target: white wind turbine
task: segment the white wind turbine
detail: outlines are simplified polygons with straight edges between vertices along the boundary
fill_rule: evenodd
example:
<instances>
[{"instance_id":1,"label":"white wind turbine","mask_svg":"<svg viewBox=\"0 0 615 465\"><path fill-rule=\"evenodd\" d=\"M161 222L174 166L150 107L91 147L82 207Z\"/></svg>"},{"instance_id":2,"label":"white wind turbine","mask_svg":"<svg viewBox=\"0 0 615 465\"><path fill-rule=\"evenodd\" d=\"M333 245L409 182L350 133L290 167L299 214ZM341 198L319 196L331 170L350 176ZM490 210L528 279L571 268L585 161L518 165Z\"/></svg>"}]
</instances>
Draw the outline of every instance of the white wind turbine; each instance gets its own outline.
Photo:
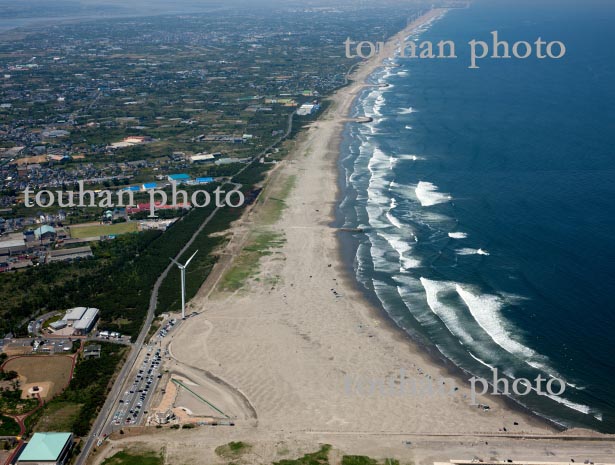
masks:
<instances>
[{"instance_id":1,"label":"white wind turbine","mask_svg":"<svg viewBox=\"0 0 615 465\"><path fill-rule=\"evenodd\" d=\"M181 278L181 288L182 310L182 319L185 319L185 283L186 269L191 261L198 252L198 249L186 262L184 265L181 264L174 259L170 258L172 262L176 264L180 270Z\"/></svg>"}]
</instances>

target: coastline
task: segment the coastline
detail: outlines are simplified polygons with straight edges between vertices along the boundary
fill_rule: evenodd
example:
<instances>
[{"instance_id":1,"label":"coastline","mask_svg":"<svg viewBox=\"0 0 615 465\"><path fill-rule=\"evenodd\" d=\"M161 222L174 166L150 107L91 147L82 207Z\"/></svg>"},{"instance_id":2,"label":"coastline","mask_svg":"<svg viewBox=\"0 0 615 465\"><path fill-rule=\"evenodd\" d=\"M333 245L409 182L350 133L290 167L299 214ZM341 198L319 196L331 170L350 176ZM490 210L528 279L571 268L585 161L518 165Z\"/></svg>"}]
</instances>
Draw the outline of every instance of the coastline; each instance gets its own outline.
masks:
<instances>
[{"instance_id":1,"label":"coastline","mask_svg":"<svg viewBox=\"0 0 615 465\"><path fill-rule=\"evenodd\" d=\"M387 328L403 342L408 342L413 346L413 350L424 353L434 364L442 366L448 375L466 384L473 375L457 365L441 353L432 343L416 332L412 333L396 324L373 292L361 285L356 277L353 260L359 240L351 236L352 232L339 230L337 234L339 260L342 265L339 271L344 277L346 285L362 295L368 304L373 307L373 314L375 318L381 319L383 326ZM350 75L350 79L361 86L350 103L347 114L349 122L364 122L357 120L352 120L350 112L364 88L369 86L368 79L386 65L382 63L393 55L391 45L394 49L399 40L404 38L417 28L435 19L447 12L446 8L431 10L427 16L421 17L419 22L411 24L387 42L386 52L379 55L379 60L367 60L360 64L357 70ZM567 427L530 409L511 397L505 396L496 397L491 395L491 399L504 407L522 414L539 424L547 425L557 431L567 431ZM346 123L337 138L338 154L335 164L335 169L339 170L338 185L335 203L336 207L331 216L331 226L342 226L338 207L342 199L342 184L343 174L340 164L342 136ZM360 79L355 76L365 67ZM596 430L586 430L599 434Z\"/></svg>"},{"instance_id":2,"label":"coastline","mask_svg":"<svg viewBox=\"0 0 615 465\"><path fill-rule=\"evenodd\" d=\"M338 255L341 266L338 271L344 277L346 285L362 295L368 305L372 307L374 318L380 319L383 325L403 343L411 344L412 349L424 354L431 362L442 367L450 377L454 378L466 385L473 374L457 365L438 350L436 346L417 332L410 332L412 328L405 329L395 323L373 291L364 287L357 279L354 267L354 257L360 240L352 236L353 231L339 229L337 233ZM343 172L340 163L343 132L349 122L364 123L359 119L352 119L350 113L355 103L359 99L364 88L371 86L368 82L369 78L385 66L383 62L392 56L398 42L419 27L435 19L447 12L446 8L432 10L416 22L411 24L388 41L385 48L386 52L378 54L379 60L367 60L359 64L358 69L350 75L350 80L361 86L348 106L347 120L335 141L338 153L334 168L339 171L338 181L338 188L336 193L335 208L331 215L330 226L339 228L343 225L341 219L341 213L338 208L343 198ZM546 425L556 431L564 432L570 428L532 410L510 396L489 396L491 400L512 411L518 412L539 425ZM602 433L589 429L581 429L588 432L598 434Z\"/></svg>"},{"instance_id":3,"label":"coastline","mask_svg":"<svg viewBox=\"0 0 615 465\"><path fill-rule=\"evenodd\" d=\"M446 356L435 343L428 339L413 324L397 323L395 310L391 315L372 287L368 284L364 285L357 275L354 262L358 245L367 234L353 230L360 222L355 222L353 217L348 224L344 224L344 214L340 205L346 197L344 192L348 187L352 191L351 182L346 183L343 164L350 160L350 164L358 156L343 150L345 146L340 135L338 159L335 167L339 172L338 184L339 188L336 199L337 208L331 224L337 227L348 226L348 228L343 228L337 233L340 259L344 266L342 272L345 276L347 284L363 295L364 299L373 307L375 312L391 330L403 339L410 340L417 350L422 352L436 364L444 367L449 375L468 384L468 380L474 375L479 376L478 372L473 373ZM525 415L560 432L571 430L583 430L596 435L609 435L608 430L568 418L556 410L545 409L534 400L533 404L525 399L511 396L491 396L494 402L498 402L501 406ZM372 66L370 73L365 78L364 86L374 86L386 87L390 84L376 84L380 82L390 82L386 79L378 81L369 77L380 77L387 69L387 76L396 71L390 71L389 65L379 63ZM361 95L359 91L349 110L350 112ZM354 199L351 195L349 205L351 211ZM491 379L484 374L491 386ZM355 117L351 122L359 122ZM549 399L543 401L548 404ZM365 114L359 111L358 115ZM356 117L357 113L351 113ZM406 34L410 31L402 32Z\"/></svg>"},{"instance_id":4,"label":"coastline","mask_svg":"<svg viewBox=\"0 0 615 465\"><path fill-rule=\"evenodd\" d=\"M314 450L317 443L328 443L349 453L405 459L426 463L475 454L539 458L547 446L554 448L553 459L569 460L573 446L592 452L593 457L609 457L612 439L587 430L559 433L542 419L512 407L502 397L478 396L478 403L492 407L487 410L468 403L469 389L461 384L453 395L442 397L363 395L343 391L346 377L366 376L403 382L399 369L406 370L405 379L417 381L459 378L459 370L408 337L381 309L368 300L341 256L340 232L331 226L339 200L338 165L341 139L351 106L366 85L365 80L395 51L397 41L441 12L432 11L387 41L386 51L357 67L351 83L332 94L330 108L300 136L289 158L277 167L267 183L274 189L288 179L295 180L280 217L273 225L263 224L262 213L270 202L280 202L268 194L235 225L226 255L239 254L251 234L264 230L284 237L283 244L261 258L258 274L237 291L199 292L189 305L200 314L180 326L168 345L173 361L166 367L204 385L197 372L206 374L235 389L255 412L247 411L222 396L214 402L237 419L234 429L182 432L181 442L170 432L153 433L138 440L166 447L167 458L173 463L191 461L198 464L208 457L198 445L219 445L235 439L257 443L264 462L278 458L277 444L292 444L291 450ZM580 437L596 442L570 444ZM412 438L412 451L401 438Z\"/></svg>"}]
</instances>

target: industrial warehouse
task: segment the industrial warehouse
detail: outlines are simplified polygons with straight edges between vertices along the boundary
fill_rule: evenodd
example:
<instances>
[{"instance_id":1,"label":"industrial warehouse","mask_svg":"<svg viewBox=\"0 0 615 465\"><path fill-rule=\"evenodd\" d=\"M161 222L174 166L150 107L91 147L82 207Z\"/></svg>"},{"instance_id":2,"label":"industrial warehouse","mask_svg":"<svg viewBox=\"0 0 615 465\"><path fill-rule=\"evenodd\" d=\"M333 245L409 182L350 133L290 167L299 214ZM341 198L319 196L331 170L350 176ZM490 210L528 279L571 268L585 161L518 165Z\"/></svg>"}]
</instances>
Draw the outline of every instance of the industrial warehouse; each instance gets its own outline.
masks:
<instances>
[{"instance_id":1,"label":"industrial warehouse","mask_svg":"<svg viewBox=\"0 0 615 465\"><path fill-rule=\"evenodd\" d=\"M62 319L52 323L48 326L54 331L55 335L70 336L81 336L89 334L91 332L99 318L99 310L95 308L77 307L67 311Z\"/></svg>"}]
</instances>

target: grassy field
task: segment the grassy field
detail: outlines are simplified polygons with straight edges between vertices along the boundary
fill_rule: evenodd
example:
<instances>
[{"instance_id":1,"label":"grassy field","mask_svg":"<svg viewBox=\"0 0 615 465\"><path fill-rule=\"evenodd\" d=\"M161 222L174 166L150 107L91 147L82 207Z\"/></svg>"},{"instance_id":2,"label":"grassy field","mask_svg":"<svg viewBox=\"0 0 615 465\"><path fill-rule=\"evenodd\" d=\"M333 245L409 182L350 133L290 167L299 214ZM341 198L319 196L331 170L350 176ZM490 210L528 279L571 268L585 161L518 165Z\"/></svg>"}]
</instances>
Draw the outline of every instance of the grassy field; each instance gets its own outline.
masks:
<instances>
[{"instance_id":1,"label":"grassy field","mask_svg":"<svg viewBox=\"0 0 615 465\"><path fill-rule=\"evenodd\" d=\"M42 397L48 401L68 385L72 366L72 359L67 356L28 356L11 359L4 366L4 371L15 371L20 375L22 389L33 383L39 383L48 388L42 392Z\"/></svg>"},{"instance_id":2,"label":"grassy field","mask_svg":"<svg viewBox=\"0 0 615 465\"><path fill-rule=\"evenodd\" d=\"M81 408L81 404L70 402L60 402L50 404L48 408L45 410L37 424L36 431L41 432L70 431L74 422L79 414Z\"/></svg>"},{"instance_id":3,"label":"grassy field","mask_svg":"<svg viewBox=\"0 0 615 465\"><path fill-rule=\"evenodd\" d=\"M122 451L107 459L101 465L163 465L164 461L160 453L151 452L135 453L130 453Z\"/></svg>"},{"instance_id":4,"label":"grassy field","mask_svg":"<svg viewBox=\"0 0 615 465\"><path fill-rule=\"evenodd\" d=\"M105 225L99 224L73 225L70 226L71 237L76 238L84 238L111 235L119 235L128 233L137 232L138 228L138 224L135 222L127 222L125 223L121 223Z\"/></svg>"}]
</instances>

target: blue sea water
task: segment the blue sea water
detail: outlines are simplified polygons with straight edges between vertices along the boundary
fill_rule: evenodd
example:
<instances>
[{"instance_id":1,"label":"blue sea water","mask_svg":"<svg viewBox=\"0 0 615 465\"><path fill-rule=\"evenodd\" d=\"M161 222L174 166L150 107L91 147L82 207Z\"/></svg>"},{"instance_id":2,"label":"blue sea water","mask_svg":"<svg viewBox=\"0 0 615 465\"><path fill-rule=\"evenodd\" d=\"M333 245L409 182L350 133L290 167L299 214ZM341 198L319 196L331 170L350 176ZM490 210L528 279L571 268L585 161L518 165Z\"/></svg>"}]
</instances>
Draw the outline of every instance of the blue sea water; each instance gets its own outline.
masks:
<instances>
[{"instance_id":1,"label":"blue sea water","mask_svg":"<svg viewBox=\"0 0 615 465\"><path fill-rule=\"evenodd\" d=\"M440 60L395 59L371 77L373 83L389 83L387 88L367 87L354 106L354 114L374 117L374 123L347 125L340 162L343 193L338 215L346 226L364 228L365 232L355 236L357 246L352 257L357 278L369 294L377 298L394 321L414 337L428 342L462 369L479 376L491 377L492 367L509 378L557 377L566 381L565 392L550 398L531 394L517 399L528 408L565 426L582 426L615 433L615 242L615 28L615 4L608 2L476 1L467 9L452 9L412 37L422 41L455 40L458 59ZM497 30L502 41L560 40L568 49L562 60L481 59L478 69L468 69L470 39L490 41L492 30Z\"/></svg>"}]
</instances>

